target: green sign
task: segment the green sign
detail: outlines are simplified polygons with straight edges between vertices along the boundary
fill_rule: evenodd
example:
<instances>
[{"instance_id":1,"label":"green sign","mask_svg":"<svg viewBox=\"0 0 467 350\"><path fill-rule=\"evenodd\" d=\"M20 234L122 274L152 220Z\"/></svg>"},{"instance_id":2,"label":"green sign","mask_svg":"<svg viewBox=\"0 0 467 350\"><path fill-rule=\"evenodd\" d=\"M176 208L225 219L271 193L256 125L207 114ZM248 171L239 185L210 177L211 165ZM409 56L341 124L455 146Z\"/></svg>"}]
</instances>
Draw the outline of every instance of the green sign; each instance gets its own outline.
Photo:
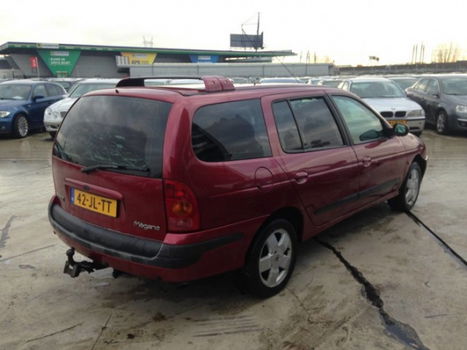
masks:
<instances>
[{"instance_id":1,"label":"green sign","mask_svg":"<svg viewBox=\"0 0 467 350\"><path fill-rule=\"evenodd\" d=\"M81 51L77 50L37 50L40 56L54 76L70 76L80 56Z\"/></svg>"}]
</instances>

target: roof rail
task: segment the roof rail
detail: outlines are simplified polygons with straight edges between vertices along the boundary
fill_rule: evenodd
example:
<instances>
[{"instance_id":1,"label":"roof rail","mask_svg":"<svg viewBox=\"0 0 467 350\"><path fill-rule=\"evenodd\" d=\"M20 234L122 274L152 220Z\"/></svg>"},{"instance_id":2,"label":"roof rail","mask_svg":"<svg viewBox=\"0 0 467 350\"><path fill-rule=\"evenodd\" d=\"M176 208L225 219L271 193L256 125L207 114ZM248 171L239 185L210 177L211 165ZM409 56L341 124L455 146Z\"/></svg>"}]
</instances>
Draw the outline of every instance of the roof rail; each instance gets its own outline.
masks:
<instances>
[{"instance_id":1,"label":"roof rail","mask_svg":"<svg viewBox=\"0 0 467 350\"><path fill-rule=\"evenodd\" d=\"M236 89L233 84L229 79L222 76L203 76L199 77L195 76L151 76L153 77L148 77L126 78L121 80L117 83L116 87L145 87L145 80L158 79L171 79L175 80L179 79L183 79L202 80L204 83L206 92L212 92L231 91ZM160 87L164 87L162 84Z\"/></svg>"}]
</instances>

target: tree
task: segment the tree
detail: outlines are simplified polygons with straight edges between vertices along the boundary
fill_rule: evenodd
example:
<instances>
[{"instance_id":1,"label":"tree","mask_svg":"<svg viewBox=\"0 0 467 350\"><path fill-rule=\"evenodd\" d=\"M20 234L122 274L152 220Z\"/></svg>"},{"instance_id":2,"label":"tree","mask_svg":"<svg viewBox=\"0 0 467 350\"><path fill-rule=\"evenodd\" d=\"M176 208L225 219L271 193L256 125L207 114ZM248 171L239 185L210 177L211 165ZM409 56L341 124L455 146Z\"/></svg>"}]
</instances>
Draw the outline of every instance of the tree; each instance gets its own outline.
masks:
<instances>
[{"instance_id":1,"label":"tree","mask_svg":"<svg viewBox=\"0 0 467 350\"><path fill-rule=\"evenodd\" d=\"M461 52L459 47L451 42L452 43L444 43L437 46L433 53L433 61L438 63L442 63L455 62L457 61L459 57Z\"/></svg>"}]
</instances>

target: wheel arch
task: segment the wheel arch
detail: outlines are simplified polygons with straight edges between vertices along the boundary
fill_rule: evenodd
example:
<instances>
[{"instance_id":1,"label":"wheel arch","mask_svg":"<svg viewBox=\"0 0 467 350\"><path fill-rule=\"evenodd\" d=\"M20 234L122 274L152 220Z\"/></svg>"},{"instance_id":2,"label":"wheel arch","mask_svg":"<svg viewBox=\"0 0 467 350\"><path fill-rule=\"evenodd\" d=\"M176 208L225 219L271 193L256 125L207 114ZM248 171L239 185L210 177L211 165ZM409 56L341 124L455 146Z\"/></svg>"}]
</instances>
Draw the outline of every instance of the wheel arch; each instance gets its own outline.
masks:
<instances>
[{"instance_id":1,"label":"wheel arch","mask_svg":"<svg viewBox=\"0 0 467 350\"><path fill-rule=\"evenodd\" d=\"M427 165L427 161L424 159L418 154L414 157L413 161L418 163L422 171L422 176L424 176L426 169Z\"/></svg>"},{"instance_id":2,"label":"wheel arch","mask_svg":"<svg viewBox=\"0 0 467 350\"><path fill-rule=\"evenodd\" d=\"M295 207L283 207L273 212L262 224L258 229L256 234L259 232L272 221L278 219L284 219L290 222L294 227L297 235L297 239L302 242L303 233L304 221L303 215L299 209Z\"/></svg>"},{"instance_id":3,"label":"wheel arch","mask_svg":"<svg viewBox=\"0 0 467 350\"><path fill-rule=\"evenodd\" d=\"M254 236L249 244L248 248L245 255L246 260L250 254L251 250L255 243L261 230L273 221L277 219L284 219L290 222L294 228L296 232L297 237L297 241L300 242L303 240L303 236L304 220L303 215L299 209L295 207L283 207L273 212L270 216L266 218L256 231Z\"/></svg>"},{"instance_id":4,"label":"wheel arch","mask_svg":"<svg viewBox=\"0 0 467 350\"><path fill-rule=\"evenodd\" d=\"M30 121L30 117L28 112L27 111L23 109L20 109L16 111L15 112L12 119L13 121L14 122L18 116L23 115L27 118L28 122Z\"/></svg>"},{"instance_id":5,"label":"wheel arch","mask_svg":"<svg viewBox=\"0 0 467 350\"><path fill-rule=\"evenodd\" d=\"M22 110L18 110L14 115L11 122L11 135L14 135L19 136L17 135L16 126L17 120L20 116L24 116L25 117L28 124L28 135L31 131L31 123L29 114L26 111Z\"/></svg>"}]
</instances>

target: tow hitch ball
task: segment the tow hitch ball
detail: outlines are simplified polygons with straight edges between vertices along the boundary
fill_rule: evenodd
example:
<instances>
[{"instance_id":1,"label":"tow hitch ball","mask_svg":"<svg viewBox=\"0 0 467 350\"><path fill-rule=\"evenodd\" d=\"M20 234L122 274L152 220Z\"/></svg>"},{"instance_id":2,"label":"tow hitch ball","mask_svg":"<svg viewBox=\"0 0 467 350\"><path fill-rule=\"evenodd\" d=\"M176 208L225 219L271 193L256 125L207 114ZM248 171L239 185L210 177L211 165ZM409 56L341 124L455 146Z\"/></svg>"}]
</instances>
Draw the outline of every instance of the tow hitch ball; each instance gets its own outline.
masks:
<instances>
[{"instance_id":1,"label":"tow hitch ball","mask_svg":"<svg viewBox=\"0 0 467 350\"><path fill-rule=\"evenodd\" d=\"M86 261L82 261L78 262L73 259L75 252L75 248L71 248L66 251L67 259L64 268L64 273L69 275L73 278L78 277L81 272L84 271L91 273L97 270L107 267L94 262Z\"/></svg>"}]
</instances>

